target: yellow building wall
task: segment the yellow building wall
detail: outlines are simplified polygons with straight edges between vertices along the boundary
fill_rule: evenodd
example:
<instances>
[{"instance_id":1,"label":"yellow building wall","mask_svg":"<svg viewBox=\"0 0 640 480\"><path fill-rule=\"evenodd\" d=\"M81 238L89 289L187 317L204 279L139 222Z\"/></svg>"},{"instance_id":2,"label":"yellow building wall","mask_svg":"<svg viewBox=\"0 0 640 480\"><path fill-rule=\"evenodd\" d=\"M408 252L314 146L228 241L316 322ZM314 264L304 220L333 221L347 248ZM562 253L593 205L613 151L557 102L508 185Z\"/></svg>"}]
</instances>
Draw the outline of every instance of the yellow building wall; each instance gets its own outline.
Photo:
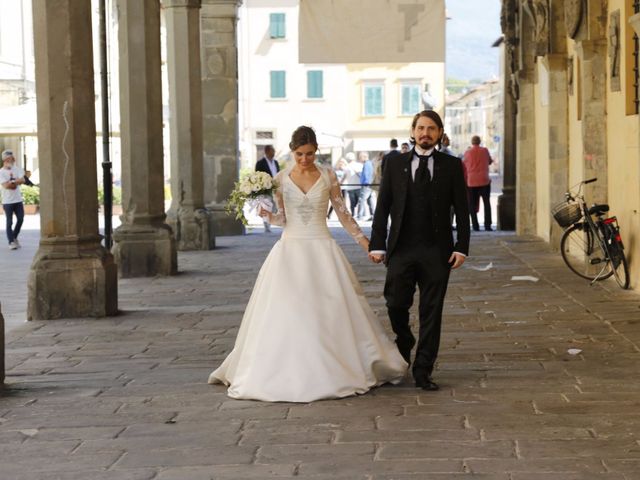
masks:
<instances>
[{"instance_id":1,"label":"yellow building wall","mask_svg":"<svg viewBox=\"0 0 640 480\"><path fill-rule=\"evenodd\" d=\"M627 256L630 261L632 289L640 289L640 146L640 116L636 114L627 114L627 103L633 92L633 86L630 80L632 76L628 75L626 70L632 67L633 63L629 61L633 56L630 42L625 40L626 35L631 35L633 29L628 23L628 17L631 13L631 2L622 0L609 0L609 14L620 9L621 47L621 92L611 92L610 78L607 74L607 117L606 121L607 135L608 179L608 202L611 208L610 213L618 218ZM608 72L610 67L609 59L607 59Z\"/></svg>"},{"instance_id":2,"label":"yellow building wall","mask_svg":"<svg viewBox=\"0 0 640 480\"><path fill-rule=\"evenodd\" d=\"M633 94L633 87L629 85L627 69L634 64L628 60L634 54L629 48L630 43L624 40L631 26L627 23L631 1L623 0L609 1L609 14L619 9L621 14L620 24L621 34L621 91L612 93L610 78L610 58L606 62L607 73L606 104L607 114L602 123L602 128L606 128L607 136L607 174L608 200L611 215L617 216L631 270L631 289L640 290L640 117L636 114L628 114L628 95ZM585 179L584 166L583 137L580 107L580 62L573 40L567 39L568 56L573 58L573 94L569 94L569 186L573 186ZM538 174L538 193L541 194L548 182ZM544 238L543 232L545 227L538 217L538 233ZM543 208L543 202L539 198L538 203L539 208ZM591 199L587 198L587 203L592 203ZM543 145L545 140L539 140ZM542 161L539 154L538 161Z\"/></svg>"},{"instance_id":3,"label":"yellow building wall","mask_svg":"<svg viewBox=\"0 0 640 480\"><path fill-rule=\"evenodd\" d=\"M444 63L417 63L405 64L351 64L347 66L349 79L349 105L348 116L349 120L347 130L355 132L361 132L363 136L370 135L374 132L398 132L409 137L412 115L401 115L401 82L411 80L422 85L429 83L431 95L437 100L436 110L444 118L444 110L445 68ZM369 117L363 116L364 102L362 91L363 83L369 81L379 81L384 83L384 115Z\"/></svg>"},{"instance_id":4,"label":"yellow building wall","mask_svg":"<svg viewBox=\"0 0 640 480\"><path fill-rule=\"evenodd\" d=\"M550 186L549 137L548 119L549 83L547 70L540 60L536 65L537 81L534 88L535 104L536 174L536 233L547 242L550 238L550 201L549 196Z\"/></svg>"}]
</instances>

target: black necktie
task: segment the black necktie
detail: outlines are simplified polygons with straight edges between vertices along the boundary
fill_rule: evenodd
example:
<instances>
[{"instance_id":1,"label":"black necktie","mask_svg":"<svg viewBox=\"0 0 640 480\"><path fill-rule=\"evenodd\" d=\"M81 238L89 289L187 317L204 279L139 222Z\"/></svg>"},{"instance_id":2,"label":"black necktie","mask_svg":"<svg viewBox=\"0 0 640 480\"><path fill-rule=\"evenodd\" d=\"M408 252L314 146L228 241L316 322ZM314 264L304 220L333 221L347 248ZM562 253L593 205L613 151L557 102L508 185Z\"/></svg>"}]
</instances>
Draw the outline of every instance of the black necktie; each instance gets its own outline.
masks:
<instances>
[{"instance_id":1,"label":"black necktie","mask_svg":"<svg viewBox=\"0 0 640 480\"><path fill-rule=\"evenodd\" d=\"M431 176L430 172L428 168L428 159L433 155L420 155L416 153L419 159L419 165L415 173L415 177L414 181L422 183L431 181Z\"/></svg>"}]
</instances>

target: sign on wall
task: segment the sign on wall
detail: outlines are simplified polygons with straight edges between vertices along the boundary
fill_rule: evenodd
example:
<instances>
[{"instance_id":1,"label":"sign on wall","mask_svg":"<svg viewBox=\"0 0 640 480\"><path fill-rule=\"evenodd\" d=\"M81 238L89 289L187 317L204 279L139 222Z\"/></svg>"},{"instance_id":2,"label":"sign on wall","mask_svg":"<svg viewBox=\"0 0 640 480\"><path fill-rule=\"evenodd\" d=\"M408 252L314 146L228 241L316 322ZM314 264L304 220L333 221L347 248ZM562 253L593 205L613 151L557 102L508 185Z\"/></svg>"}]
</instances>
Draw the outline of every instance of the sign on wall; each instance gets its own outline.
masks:
<instances>
[{"instance_id":1,"label":"sign on wall","mask_svg":"<svg viewBox=\"0 0 640 480\"><path fill-rule=\"evenodd\" d=\"M444 0L300 0L299 31L299 63L400 63L423 62L445 62L445 25L446 21Z\"/></svg>"}]
</instances>

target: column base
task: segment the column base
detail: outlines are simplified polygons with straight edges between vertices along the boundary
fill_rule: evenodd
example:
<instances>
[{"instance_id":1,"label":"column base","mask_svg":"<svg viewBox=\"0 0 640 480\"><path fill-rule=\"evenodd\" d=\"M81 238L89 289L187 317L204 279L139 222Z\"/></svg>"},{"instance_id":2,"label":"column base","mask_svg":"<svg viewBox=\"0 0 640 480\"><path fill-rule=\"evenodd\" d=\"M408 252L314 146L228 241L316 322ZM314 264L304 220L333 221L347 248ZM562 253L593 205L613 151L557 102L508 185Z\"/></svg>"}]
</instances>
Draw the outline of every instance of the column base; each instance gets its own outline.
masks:
<instances>
[{"instance_id":1,"label":"column base","mask_svg":"<svg viewBox=\"0 0 640 480\"><path fill-rule=\"evenodd\" d=\"M146 277L160 275L165 276L177 274L177 253L176 244L171 228L165 224L157 225L137 225L122 225L113 232L114 246L112 250L121 278Z\"/></svg>"},{"instance_id":2,"label":"column base","mask_svg":"<svg viewBox=\"0 0 640 480\"><path fill-rule=\"evenodd\" d=\"M220 204L210 204L206 207L211 213L216 233L219 236L231 236L244 235L246 232L244 225L233 217L227 214L225 210L225 206Z\"/></svg>"},{"instance_id":3,"label":"column base","mask_svg":"<svg viewBox=\"0 0 640 480\"><path fill-rule=\"evenodd\" d=\"M167 216L167 222L175 234L177 247L178 251L211 250L215 248L215 228L212 217L209 211L205 209L200 209L180 208L177 213L170 211Z\"/></svg>"},{"instance_id":4,"label":"column base","mask_svg":"<svg viewBox=\"0 0 640 480\"><path fill-rule=\"evenodd\" d=\"M498 221L497 225L499 230L516 230L516 208L515 189L510 191L505 189L502 194L498 197L497 211L498 217Z\"/></svg>"},{"instance_id":5,"label":"column base","mask_svg":"<svg viewBox=\"0 0 640 480\"><path fill-rule=\"evenodd\" d=\"M27 320L43 320L63 318L94 317L112 316L118 314L117 301L117 268L112 255L98 243L91 245L83 245L68 241L58 241L54 240L47 245L43 240L34 259L28 281L28 299Z\"/></svg>"}]
</instances>

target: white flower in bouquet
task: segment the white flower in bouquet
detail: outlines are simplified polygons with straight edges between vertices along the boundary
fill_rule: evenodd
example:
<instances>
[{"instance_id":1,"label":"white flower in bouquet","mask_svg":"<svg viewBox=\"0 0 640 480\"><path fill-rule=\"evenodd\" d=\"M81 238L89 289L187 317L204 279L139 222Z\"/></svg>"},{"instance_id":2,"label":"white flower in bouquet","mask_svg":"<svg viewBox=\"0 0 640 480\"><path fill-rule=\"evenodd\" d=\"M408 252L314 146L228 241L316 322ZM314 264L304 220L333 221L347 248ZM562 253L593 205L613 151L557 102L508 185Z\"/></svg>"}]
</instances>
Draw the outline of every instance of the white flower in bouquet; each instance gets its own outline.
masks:
<instances>
[{"instance_id":1,"label":"white flower in bouquet","mask_svg":"<svg viewBox=\"0 0 640 480\"><path fill-rule=\"evenodd\" d=\"M249 204L252 208L256 208L260 205L267 210L273 210L273 205L272 196L277 187L271 176L264 172L252 172L235 183L235 186L228 199L226 209L228 214L232 214L245 225L248 223L243 211L245 204Z\"/></svg>"}]
</instances>

